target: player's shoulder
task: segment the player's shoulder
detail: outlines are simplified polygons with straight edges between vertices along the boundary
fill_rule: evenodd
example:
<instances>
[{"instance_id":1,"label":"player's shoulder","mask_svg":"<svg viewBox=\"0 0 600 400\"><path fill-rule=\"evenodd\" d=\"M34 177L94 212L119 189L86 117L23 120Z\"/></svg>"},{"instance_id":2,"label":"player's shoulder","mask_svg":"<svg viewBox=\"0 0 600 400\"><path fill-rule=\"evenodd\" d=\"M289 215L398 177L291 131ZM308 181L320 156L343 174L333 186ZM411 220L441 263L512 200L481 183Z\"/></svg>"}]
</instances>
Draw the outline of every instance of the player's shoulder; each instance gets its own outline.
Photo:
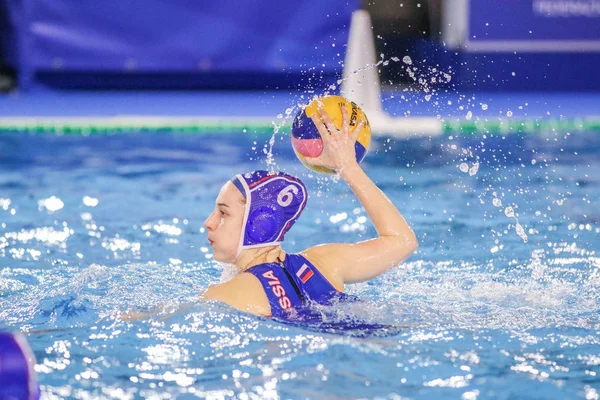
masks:
<instances>
[{"instance_id":1,"label":"player's shoulder","mask_svg":"<svg viewBox=\"0 0 600 400\"><path fill-rule=\"evenodd\" d=\"M331 265L330 261L338 258L343 257L345 249L349 246L347 244L335 243L329 243L325 244L321 244L308 248L298 253L307 259L312 263L319 267L323 265L324 268L327 268L327 265Z\"/></svg>"},{"instance_id":2,"label":"player's shoulder","mask_svg":"<svg viewBox=\"0 0 600 400\"><path fill-rule=\"evenodd\" d=\"M208 295L246 296L255 292L264 292L264 291L260 282L255 276L250 273L240 273L228 281L209 286L204 293Z\"/></svg>"},{"instance_id":3,"label":"player's shoulder","mask_svg":"<svg viewBox=\"0 0 600 400\"><path fill-rule=\"evenodd\" d=\"M255 276L249 273L240 273L229 281L209 286L202 295L202 298L206 300L214 300L223 302L243 311L249 312L260 315L270 315L270 308L268 300L261 283Z\"/></svg>"},{"instance_id":4,"label":"player's shoulder","mask_svg":"<svg viewBox=\"0 0 600 400\"><path fill-rule=\"evenodd\" d=\"M344 283L340 273L340 265L339 261L343 258L343 254L346 244L332 243L328 244L321 244L306 249L299 253L302 256L318 269L321 274L339 291L344 291Z\"/></svg>"}]
</instances>

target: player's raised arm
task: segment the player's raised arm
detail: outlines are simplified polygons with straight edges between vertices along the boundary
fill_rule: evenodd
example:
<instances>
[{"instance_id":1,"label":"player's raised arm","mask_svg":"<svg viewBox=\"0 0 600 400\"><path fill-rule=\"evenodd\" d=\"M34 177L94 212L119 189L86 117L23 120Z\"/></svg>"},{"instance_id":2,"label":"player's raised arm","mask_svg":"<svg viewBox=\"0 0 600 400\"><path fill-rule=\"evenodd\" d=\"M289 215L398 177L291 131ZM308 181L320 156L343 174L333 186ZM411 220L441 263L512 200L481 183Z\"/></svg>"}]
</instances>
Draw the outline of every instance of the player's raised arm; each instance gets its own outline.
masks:
<instances>
[{"instance_id":1,"label":"player's raised arm","mask_svg":"<svg viewBox=\"0 0 600 400\"><path fill-rule=\"evenodd\" d=\"M328 114L322 110L312 118L323 139L323 152L319 157L306 159L309 163L334 169L349 186L366 211L378 233L378 237L353 244L325 244L308 249L304 252L311 261L330 271L343 283L359 282L371 279L398 265L417 249L418 243L416 236L397 208L366 174L356 161L354 143L361 128L360 121L353 130L349 125L349 117L346 109L342 108L344 119L341 129L337 129Z\"/></svg>"}]
</instances>

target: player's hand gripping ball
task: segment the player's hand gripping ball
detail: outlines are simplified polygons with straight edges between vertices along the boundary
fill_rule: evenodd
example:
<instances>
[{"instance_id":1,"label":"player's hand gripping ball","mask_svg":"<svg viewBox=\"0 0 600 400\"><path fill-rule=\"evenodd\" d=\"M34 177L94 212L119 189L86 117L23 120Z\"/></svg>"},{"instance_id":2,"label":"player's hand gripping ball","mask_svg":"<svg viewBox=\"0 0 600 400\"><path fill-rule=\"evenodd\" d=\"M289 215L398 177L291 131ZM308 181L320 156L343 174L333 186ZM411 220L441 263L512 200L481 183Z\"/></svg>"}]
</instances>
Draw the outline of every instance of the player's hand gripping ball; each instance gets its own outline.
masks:
<instances>
[{"instance_id":1,"label":"player's hand gripping ball","mask_svg":"<svg viewBox=\"0 0 600 400\"><path fill-rule=\"evenodd\" d=\"M348 112L350 120L349 124L351 131L361 120L364 121L363 126L358 135L355 144L356 158L357 162L361 162L366 155L369 149L371 141L371 129L367 117L360 107L354 103L340 96L328 96L315 99L304 109L299 111L293 122L292 129L292 145L295 153L299 160L308 168L316 172L331 174L336 172L326 167L311 165L306 161L305 157L319 157L323 151L323 142L320 134L317 128L309 116L317 114L320 107L327 113L335 124L336 128L341 129L343 121L343 117L341 107L345 107Z\"/></svg>"}]
</instances>

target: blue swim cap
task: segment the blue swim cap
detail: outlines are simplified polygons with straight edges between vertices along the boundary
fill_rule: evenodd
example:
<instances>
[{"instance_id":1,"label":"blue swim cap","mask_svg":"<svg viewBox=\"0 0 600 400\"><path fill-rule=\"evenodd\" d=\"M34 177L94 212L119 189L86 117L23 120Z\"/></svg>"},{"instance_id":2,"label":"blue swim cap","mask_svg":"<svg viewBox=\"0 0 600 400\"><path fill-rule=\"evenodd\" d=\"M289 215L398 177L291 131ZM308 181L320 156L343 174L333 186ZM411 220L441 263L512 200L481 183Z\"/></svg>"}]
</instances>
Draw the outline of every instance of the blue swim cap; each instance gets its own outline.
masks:
<instances>
[{"instance_id":1,"label":"blue swim cap","mask_svg":"<svg viewBox=\"0 0 600 400\"><path fill-rule=\"evenodd\" d=\"M39 399L40 395L39 387L36 382L33 367L35 364L35 358L24 336L20 334L13 334L0 332L0 399Z\"/></svg>"},{"instance_id":2,"label":"blue swim cap","mask_svg":"<svg viewBox=\"0 0 600 400\"><path fill-rule=\"evenodd\" d=\"M297 178L281 172L270 173L260 170L236 175L231 181L245 197L246 203L242 232L238 249L237 256L243 249L262 247L280 244L283 240L285 234L297 220L305 206L308 197L305 185Z\"/></svg>"}]
</instances>

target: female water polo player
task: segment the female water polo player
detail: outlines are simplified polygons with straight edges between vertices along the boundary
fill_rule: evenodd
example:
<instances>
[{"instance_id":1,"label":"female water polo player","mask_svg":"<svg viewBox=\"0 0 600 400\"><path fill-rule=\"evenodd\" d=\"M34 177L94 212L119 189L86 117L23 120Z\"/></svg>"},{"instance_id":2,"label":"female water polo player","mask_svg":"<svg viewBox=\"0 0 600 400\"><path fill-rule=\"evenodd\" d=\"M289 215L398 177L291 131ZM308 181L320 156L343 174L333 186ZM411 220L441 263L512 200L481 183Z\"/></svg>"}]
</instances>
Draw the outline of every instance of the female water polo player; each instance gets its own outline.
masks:
<instances>
[{"instance_id":1,"label":"female water polo player","mask_svg":"<svg viewBox=\"0 0 600 400\"><path fill-rule=\"evenodd\" d=\"M341 129L337 129L328 114L322 110L311 117L323 139L323 153L317 158L307 158L307 163L334 169L349 186L365 209L376 229L379 237L353 244L322 244L307 249L297 254L287 254L281 247L284 236L299 217L306 204L307 192L303 182L282 172L270 174L265 171L256 171L242 175L237 175L223 186L216 200L216 207L204 224L215 260L232 264L236 274L229 281L211 286L200 296L205 300L217 300L243 311L263 316L271 316L283 319L301 319L310 309L312 303L325 304L342 295L346 284L370 280L398 265L417 249L418 243L415 235L399 211L379 188L369 178L356 161L354 144L363 122L351 130L348 112L342 107L343 121Z\"/></svg>"}]
</instances>

